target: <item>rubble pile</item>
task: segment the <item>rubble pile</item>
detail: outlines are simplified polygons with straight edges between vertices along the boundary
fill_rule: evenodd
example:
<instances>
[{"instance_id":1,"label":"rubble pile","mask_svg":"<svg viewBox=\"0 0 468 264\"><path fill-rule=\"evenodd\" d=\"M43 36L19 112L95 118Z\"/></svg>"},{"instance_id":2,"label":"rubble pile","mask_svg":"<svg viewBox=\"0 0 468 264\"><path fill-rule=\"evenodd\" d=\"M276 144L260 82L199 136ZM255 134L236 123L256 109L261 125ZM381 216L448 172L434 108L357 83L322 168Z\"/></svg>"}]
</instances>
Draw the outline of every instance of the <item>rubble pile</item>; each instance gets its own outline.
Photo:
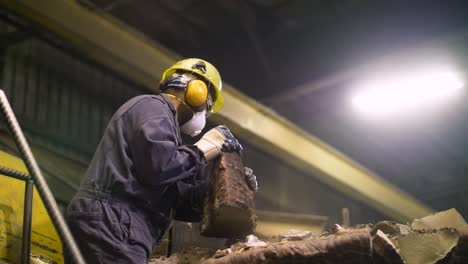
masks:
<instances>
[{"instance_id":1,"label":"rubble pile","mask_svg":"<svg viewBox=\"0 0 468 264\"><path fill-rule=\"evenodd\" d=\"M149 260L148 264L189 264L200 263L201 260L209 258L215 254L216 250L212 249L194 247L174 254L169 257L162 256L154 257Z\"/></svg>"},{"instance_id":2,"label":"rubble pile","mask_svg":"<svg viewBox=\"0 0 468 264\"><path fill-rule=\"evenodd\" d=\"M368 263L420 264L468 263L468 226L456 209L452 209L412 221L412 225L405 225L390 221L383 221L373 225L365 225L352 228L344 228L337 225L333 231L317 237L311 236L305 232L292 232L288 234L274 237L272 241L252 247L248 242L235 244L228 249L217 251L215 255L208 259L200 260L204 264L229 264L252 263Z\"/></svg>"},{"instance_id":3,"label":"rubble pile","mask_svg":"<svg viewBox=\"0 0 468 264\"><path fill-rule=\"evenodd\" d=\"M225 153L218 158L214 163L211 175L211 185L210 192L204 205L204 212L201 223L201 234L208 237L231 238L245 237L247 235L253 233L255 226L255 217L253 211L253 201L254 193L248 187L245 180L244 169L241 159L237 153Z\"/></svg>"},{"instance_id":4,"label":"rubble pile","mask_svg":"<svg viewBox=\"0 0 468 264\"><path fill-rule=\"evenodd\" d=\"M318 238L309 237L302 240L285 240L278 242L268 243L264 246L258 247L251 247L247 246L239 248L231 253L229 249L218 253L212 258L201 263L208 264L235 263L239 264L244 263L293 263L304 263L304 261L312 263L370 263L372 256L369 230L365 229L349 229L345 231L346 235L331 235Z\"/></svg>"}]
</instances>

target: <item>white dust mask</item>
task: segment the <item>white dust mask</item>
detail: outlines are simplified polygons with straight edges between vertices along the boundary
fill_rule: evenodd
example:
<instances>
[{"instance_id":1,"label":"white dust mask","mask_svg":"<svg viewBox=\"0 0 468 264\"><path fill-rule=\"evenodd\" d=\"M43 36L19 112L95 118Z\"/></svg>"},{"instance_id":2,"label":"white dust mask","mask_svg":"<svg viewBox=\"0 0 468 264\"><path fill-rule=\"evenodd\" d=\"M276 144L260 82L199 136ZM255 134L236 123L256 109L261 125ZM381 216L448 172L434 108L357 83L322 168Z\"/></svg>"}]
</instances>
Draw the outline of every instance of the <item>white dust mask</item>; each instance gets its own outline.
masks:
<instances>
[{"instance_id":1,"label":"white dust mask","mask_svg":"<svg viewBox=\"0 0 468 264\"><path fill-rule=\"evenodd\" d=\"M180 128L183 133L192 137L194 137L201 133L202 129L205 127L206 121L206 110L203 111L194 113L191 119L181 126L180 127Z\"/></svg>"}]
</instances>

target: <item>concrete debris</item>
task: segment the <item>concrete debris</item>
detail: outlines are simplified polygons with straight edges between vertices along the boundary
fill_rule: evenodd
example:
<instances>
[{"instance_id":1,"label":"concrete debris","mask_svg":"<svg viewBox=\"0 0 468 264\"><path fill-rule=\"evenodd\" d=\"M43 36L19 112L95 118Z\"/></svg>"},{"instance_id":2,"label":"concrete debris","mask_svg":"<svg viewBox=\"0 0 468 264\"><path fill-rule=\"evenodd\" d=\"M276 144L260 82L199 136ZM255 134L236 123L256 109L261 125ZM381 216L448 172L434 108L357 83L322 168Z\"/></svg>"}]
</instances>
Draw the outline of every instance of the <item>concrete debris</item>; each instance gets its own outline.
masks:
<instances>
[{"instance_id":1,"label":"concrete debris","mask_svg":"<svg viewBox=\"0 0 468 264\"><path fill-rule=\"evenodd\" d=\"M178 262L149 262L153 264L192 263L212 264L273 263L320 263L324 264L339 263L405 264L463 264L468 263L468 228L456 210L451 210L415 220L415 230L412 226L400 224L392 221L383 221L373 225L361 225L347 229L337 224L331 232L324 233L319 237L314 237L306 231L291 230L274 237L272 241L262 241L254 236L248 236L245 242L238 242L223 250L219 250L210 255L206 255L193 262L184 262L178 254ZM455 224L459 229L452 228Z\"/></svg>"},{"instance_id":2,"label":"concrete debris","mask_svg":"<svg viewBox=\"0 0 468 264\"><path fill-rule=\"evenodd\" d=\"M454 263L468 263L468 253L463 253L468 251L468 228L466 222L454 208L446 211L436 213L419 219L415 219L410 226L400 224L395 222L387 221L383 221L376 224L371 231L371 235L375 236L382 233L386 235L391 240L393 245L405 263L411 264ZM374 244L374 252L377 248ZM445 262L448 260L452 262Z\"/></svg>"},{"instance_id":3,"label":"concrete debris","mask_svg":"<svg viewBox=\"0 0 468 264\"><path fill-rule=\"evenodd\" d=\"M373 257L374 263L397 264L401 264L405 263L402 258L398 252L398 250L391 240L388 237L385 233L378 229L372 239L373 253Z\"/></svg>"},{"instance_id":4,"label":"concrete debris","mask_svg":"<svg viewBox=\"0 0 468 264\"><path fill-rule=\"evenodd\" d=\"M339 235L337 234L343 234L344 231L345 233L345 228L344 228L340 225L339 224L335 224L333 230L335 233L335 234Z\"/></svg>"},{"instance_id":5,"label":"concrete debris","mask_svg":"<svg viewBox=\"0 0 468 264\"><path fill-rule=\"evenodd\" d=\"M380 221L374 225L371 231L372 236L376 235L376 232L380 230L382 232L389 236L396 236L410 234L408 233L412 232L411 227L392 221Z\"/></svg>"},{"instance_id":6,"label":"concrete debris","mask_svg":"<svg viewBox=\"0 0 468 264\"><path fill-rule=\"evenodd\" d=\"M263 247L267 245L267 243L258 239L256 236L252 235L249 235L248 234L246 244L245 242L246 247Z\"/></svg>"},{"instance_id":7,"label":"concrete debris","mask_svg":"<svg viewBox=\"0 0 468 264\"><path fill-rule=\"evenodd\" d=\"M465 229L461 231L461 235L458 241L457 246L453 248L451 252L443 259L437 262L437 264L442 264L463 263L468 263L468 228L465 227Z\"/></svg>"},{"instance_id":8,"label":"concrete debris","mask_svg":"<svg viewBox=\"0 0 468 264\"><path fill-rule=\"evenodd\" d=\"M266 242L259 239L255 236L253 235L249 235L248 237L247 235L245 242L239 242L232 244L229 248L222 250L217 250L213 258L217 259L233 253L239 253L249 249L249 248L256 247L263 247L268 246Z\"/></svg>"},{"instance_id":9,"label":"concrete debris","mask_svg":"<svg viewBox=\"0 0 468 264\"><path fill-rule=\"evenodd\" d=\"M279 234L279 238L291 241L303 240L312 236L312 233L309 231L304 231L292 229L291 229L286 232Z\"/></svg>"},{"instance_id":10,"label":"concrete debris","mask_svg":"<svg viewBox=\"0 0 468 264\"><path fill-rule=\"evenodd\" d=\"M444 228L453 228L459 230L463 229L468 225L463 218L456 209L453 208L446 211L439 212L422 218L421 219L417 219L412 222L411 227L414 230L436 230Z\"/></svg>"},{"instance_id":11,"label":"concrete debris","mask_svg":"<svg viewBox=\"0 0 468 264\"><path fill-rule=\"evenodd\" d=\"M400 254L407 264L433 264L446 257L447 254L456 246L461 234L457 230L445 228L434 232L414 232L407 235L397 237L392 241L398 246Z\"/></svg>"},{"instance_id":12,"label":"concrete debris","mask_svg":"<svg viewBox=\"0 0 468 264\"><path fill-rule=\"evenodd\" d=\"M300 263L304 262L309 263L371 263L372 259L371 244L370 235L367 229L354 229L346 231L346 235L331 235L297 241L285 241L270 243L263 247L245 248L219 258L211 258L201 263L208 264L216 264L265 263L266 260L269 263Z\"/></svg>"},{"instance_id":13,"label":"concrete debris","mask_svg":"<svg viewBox=\"0 0 468 264\"><path fill-rule=\"evenodd\" d=\"M148 264L194 264L199 263L215 255L216 251L212 249L208 249L204 248L195 247L179 252L178 252L169 257L162 256L156 257L151 258Z\"/></svg>"},{"instance_id":14,"label":"concrete debris","mask_svg":"<svg viewBox=\"0 0 468 264\"><path fill-rule=\"evenodd\" d=\"M147 263L149 264L179 264L181 263L179 259L178 254L174 254L174 255L170 257L166 257L162 256L153 258Z\"/></svg>"}]
</instances>

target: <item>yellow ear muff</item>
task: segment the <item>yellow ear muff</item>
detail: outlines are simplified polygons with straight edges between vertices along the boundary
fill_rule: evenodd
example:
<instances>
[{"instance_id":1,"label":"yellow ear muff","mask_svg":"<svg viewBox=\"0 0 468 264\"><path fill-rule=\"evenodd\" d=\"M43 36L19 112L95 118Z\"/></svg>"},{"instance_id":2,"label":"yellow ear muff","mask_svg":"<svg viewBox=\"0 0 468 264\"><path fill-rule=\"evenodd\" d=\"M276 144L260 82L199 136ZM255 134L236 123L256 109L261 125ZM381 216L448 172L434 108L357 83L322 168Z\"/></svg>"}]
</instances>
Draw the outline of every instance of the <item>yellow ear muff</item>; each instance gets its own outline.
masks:
<instances>
[{"instance_id":1,"label":"yellow ear muff","mask_svg":"<svg viewBox=\"0 0 468 264\"><path fill-rule=\"evenodd\" d=\"M196 107L200 106L206 102L208 94L208 89L206 85L203 81L199 80L193 80L188 83L186 91L185 98L188 104L192 106Z\"/></svg>"}]
</instances>

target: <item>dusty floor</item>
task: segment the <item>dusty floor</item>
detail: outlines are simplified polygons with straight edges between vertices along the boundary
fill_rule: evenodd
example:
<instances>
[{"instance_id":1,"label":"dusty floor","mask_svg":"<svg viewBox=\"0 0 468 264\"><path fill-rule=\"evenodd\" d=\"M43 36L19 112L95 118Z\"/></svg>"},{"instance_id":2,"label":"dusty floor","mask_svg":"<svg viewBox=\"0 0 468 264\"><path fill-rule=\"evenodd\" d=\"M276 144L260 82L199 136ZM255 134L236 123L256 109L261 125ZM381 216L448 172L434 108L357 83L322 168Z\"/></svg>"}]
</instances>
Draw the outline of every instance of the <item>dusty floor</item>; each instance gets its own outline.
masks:
<instances>
[{"instance_id":1,"label":"dusty floor","mask_svg":"<svg viewBox=\"0 0 468 264\"><path fill-rule=\"evenodd\" d=\"M195 247L178 253L173 254L170 258L164 257L155 257L150 260L147 264L189 264L198 263L213 256L216 252L216 250Z\"/></svg>"}]
</instances>

